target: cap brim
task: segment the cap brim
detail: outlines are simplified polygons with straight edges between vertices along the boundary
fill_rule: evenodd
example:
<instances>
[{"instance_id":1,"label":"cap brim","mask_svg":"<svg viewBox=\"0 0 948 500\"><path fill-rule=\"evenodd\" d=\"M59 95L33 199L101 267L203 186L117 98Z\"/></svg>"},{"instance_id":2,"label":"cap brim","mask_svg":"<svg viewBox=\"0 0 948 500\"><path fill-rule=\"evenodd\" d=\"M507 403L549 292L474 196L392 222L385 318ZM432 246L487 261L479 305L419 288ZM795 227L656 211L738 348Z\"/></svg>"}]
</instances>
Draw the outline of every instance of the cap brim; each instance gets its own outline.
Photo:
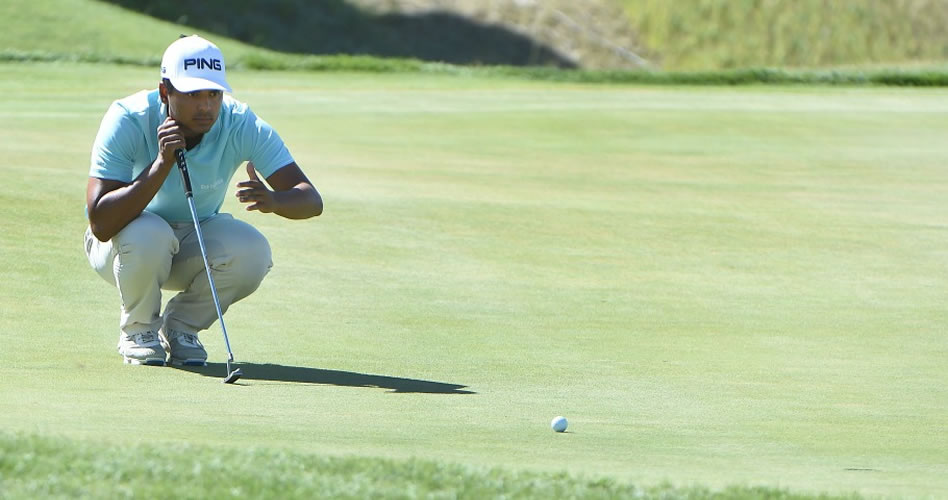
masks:
<instances>
[{"instance_id":1,"label":"cap brim","mask_svg":"<svg viewBox=\"0 0 948 500\"><path fill-rule=\"evenodd\" d=\"M217 90L231 92L232 90L226 81L222 82L218 82L207 79L192 77L181 77L170 80L175 89L181 92L193 92L203 90Z\"/></svg>"}]
</instances>

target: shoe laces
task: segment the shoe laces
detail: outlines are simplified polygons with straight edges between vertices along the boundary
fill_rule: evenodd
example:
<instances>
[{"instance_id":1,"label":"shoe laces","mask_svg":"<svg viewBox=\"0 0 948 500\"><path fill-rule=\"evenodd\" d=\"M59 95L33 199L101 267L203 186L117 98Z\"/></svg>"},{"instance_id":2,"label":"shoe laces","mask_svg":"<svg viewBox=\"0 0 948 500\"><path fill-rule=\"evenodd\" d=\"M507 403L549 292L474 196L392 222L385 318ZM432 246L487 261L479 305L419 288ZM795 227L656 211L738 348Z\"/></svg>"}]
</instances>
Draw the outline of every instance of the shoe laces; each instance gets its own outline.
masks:
<instances>
[{"instance_id":1,"label":"shoe laces","mask_svg":"<svg viewBox=\"0 0 948 500\"><path fill-rule=\"evenodd\" d=\"M156 343L158 342L158 335L154 332L145 332L143 333L136 334L131 337L131 340L135 343L141 345L146 345Z\"/></svg>"},{"instance_id":2,"label":"shoe laces","mask_svg":"<svg viewBox=\"0 0 948 500\"><path fill-rule=\"evenodd\" d=\"M197 336L189 333L175 332L175 341L180 344L189 347L193 347L198 348L202 346Z\"/></svg>"}]
</instances>

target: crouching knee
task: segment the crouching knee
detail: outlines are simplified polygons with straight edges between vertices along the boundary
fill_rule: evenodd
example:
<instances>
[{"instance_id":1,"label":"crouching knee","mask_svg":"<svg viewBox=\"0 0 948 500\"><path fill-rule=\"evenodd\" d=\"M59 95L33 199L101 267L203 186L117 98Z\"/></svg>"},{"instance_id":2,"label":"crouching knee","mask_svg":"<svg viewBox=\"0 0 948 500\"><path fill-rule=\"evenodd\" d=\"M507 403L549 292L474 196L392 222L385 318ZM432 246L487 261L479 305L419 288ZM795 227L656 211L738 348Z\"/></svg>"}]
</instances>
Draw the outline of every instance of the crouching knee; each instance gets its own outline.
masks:
<instances>
[{"instance_id":1,"label":"crouching knee","mask_svg":"<svg viewBox=\"0 0 948 500\"><path fill-rule=\"evenodd\" d=\"M140 216L132 221L112 239L121 261L126 264L136 264L141 266L164 267L178 251L179 243L171 227L160 216L144 211Z\"/></svg>"},{"instance_id":2,"label":"crouching knee","mask_svg":"<svg viewBox=\"0 0 948 500\"><path fill-rule=\"evenodd\" d=\"M217 272L228 275L227 280L240 291L239 295L245 295L255 291L268 273L272 266L272 257L270 245L265 237L255 229L248 225L240 230L241 236L238 243L234 243L227 249L225 258L216 262L211 261L211 267Z\"/></svg>"},{"instance_id":3,"label":"crouching knee","mask_svg":"<svg viewBox=\"0 0 948 500\"><path fill-rule=\"evenodd\" d=\"M272 258L271 249L267 240L263 235L258 233L258 237L248 242L239 255L239 264L242 280L255 289L261 283L272 267Z\"/></svg>"}]
</instances>

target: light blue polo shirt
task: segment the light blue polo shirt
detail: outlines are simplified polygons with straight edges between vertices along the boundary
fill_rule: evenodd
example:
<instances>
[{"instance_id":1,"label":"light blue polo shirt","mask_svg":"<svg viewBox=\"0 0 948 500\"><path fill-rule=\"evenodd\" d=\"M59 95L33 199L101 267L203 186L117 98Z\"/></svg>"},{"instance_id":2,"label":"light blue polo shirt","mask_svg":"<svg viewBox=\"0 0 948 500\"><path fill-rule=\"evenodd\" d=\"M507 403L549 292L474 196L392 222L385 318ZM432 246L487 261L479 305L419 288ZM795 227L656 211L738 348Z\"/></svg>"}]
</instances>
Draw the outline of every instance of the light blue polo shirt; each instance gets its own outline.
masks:
<instances>
[{"instance_id":1,"label":"light blue polo shirt","mask_svg":"<svg viewBox=\"0 0 948 500\"><path fill-rule=\"evenodd\" d=\"M197 212L201 220L219 212L227 193L230 182L237 168L246 161L251 161L264 179L280 168L294 162L282 140L269 124L255 115L246 105L225 94L218 119L198 145L185 153ZM157 129L166 117L166 110L157 90L142 91L113 103L102 120L91 154L90 176L98 178L130 183L153 163L158 154ZM146 209L160 216L169 222L190 222L191 218L180 173L175 165Z\"/></svg>"}]
</instances>

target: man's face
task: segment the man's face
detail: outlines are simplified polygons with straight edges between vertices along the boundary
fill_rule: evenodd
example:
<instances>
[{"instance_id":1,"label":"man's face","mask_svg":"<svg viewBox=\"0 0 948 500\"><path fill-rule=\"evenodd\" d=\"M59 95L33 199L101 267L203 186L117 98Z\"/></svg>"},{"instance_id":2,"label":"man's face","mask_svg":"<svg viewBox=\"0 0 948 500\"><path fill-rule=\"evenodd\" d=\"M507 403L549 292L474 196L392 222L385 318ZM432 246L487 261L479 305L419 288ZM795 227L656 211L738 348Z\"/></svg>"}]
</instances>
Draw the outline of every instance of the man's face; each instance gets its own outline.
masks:
<instances>
[{"instance_id":1,"label":"man's face","mask_svg":"<svg viewBox=\"0 0 948 500\"><path fill-rule=\"evenodd\" d=\"M185 137L205 134L210 130L218 118L222 103L223 92L218 90L203 90L186 93L175 90L161 93L166 96L170 115L184 130Z\"/></svg>"}]
</instances>

